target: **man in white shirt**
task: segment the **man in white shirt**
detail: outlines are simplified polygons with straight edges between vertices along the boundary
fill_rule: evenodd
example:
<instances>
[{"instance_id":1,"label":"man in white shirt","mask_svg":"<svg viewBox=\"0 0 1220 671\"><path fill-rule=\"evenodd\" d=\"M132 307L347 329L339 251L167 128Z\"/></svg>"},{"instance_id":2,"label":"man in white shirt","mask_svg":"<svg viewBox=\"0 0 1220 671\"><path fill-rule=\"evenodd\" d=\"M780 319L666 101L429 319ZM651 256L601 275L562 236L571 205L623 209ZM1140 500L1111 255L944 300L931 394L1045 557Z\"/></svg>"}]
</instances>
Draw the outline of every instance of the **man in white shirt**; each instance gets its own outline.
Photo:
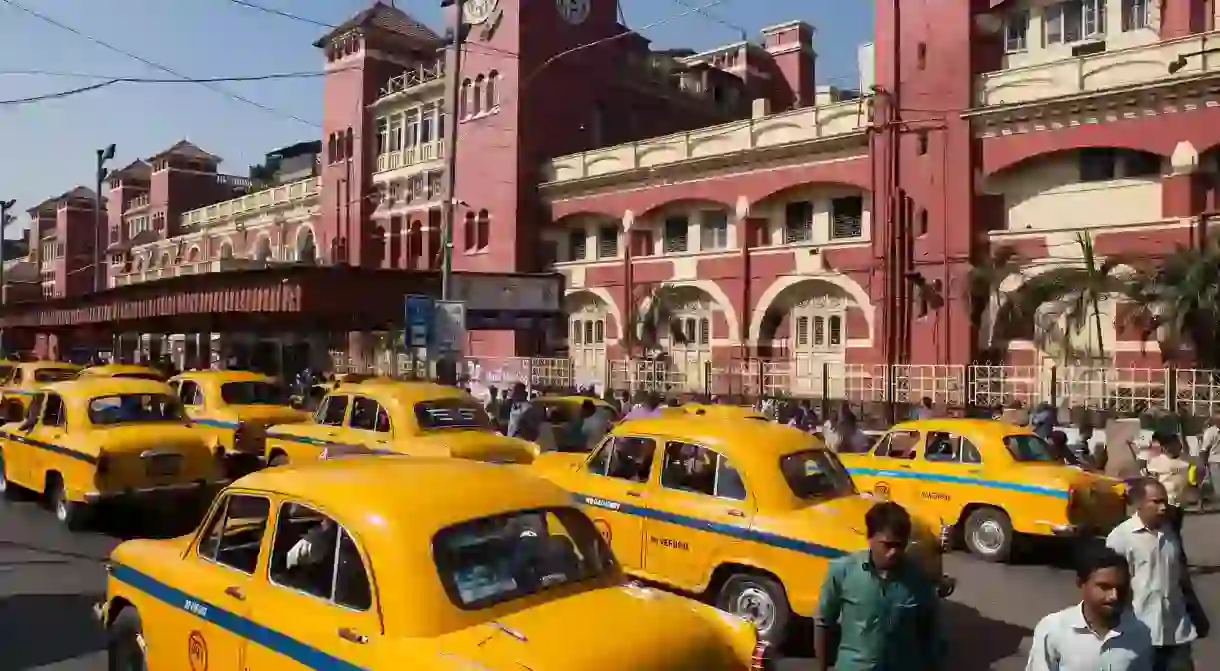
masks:
<instances>
[{"instance_id":1,"label":"man in white shirt","mask_svg":"<svg viewBox=\"0 0 1220 671\"><path fill-rule=\"evenodd\" d=\"M1110 548L1096 548L1082 556L1077 566L1077 582L1081 590L1081 602L1064 610L1045 616L1037 625L1025 671L1153 671L1154 654L1149 630L1125 606L1130 594L1131 575L1126 560Z\"/></svg>"},{"instance_id":2,"label":"man in white shirt","mask_svg":"<svg viewBox=\"0 0 1220 671\"><path fill-rule=\"evenodd\" d=\"M1199 454L1201 465L1207 469L1207 475L1209 494L1212 501L1220 499L1220 414L1213 414L1207 427L1203 433L1200 442L1200 450Z\"/></svg>"},{"instance_id":3,"label":"man in white shirt","mask_svg":"<svg viewBox=\"0 0 1220 671\"><path fill-rule=\"evenodd\" d=\"M1171 512L1167 493L1162 483L1147 478L1132 486L1130 495L1136 508L1136 514L1113 530L1106 539L1106 545L1126 559L1131 569L1132 583L1132 609L1136 617L1149 629L1155 652L1154 671L1189 671L1193 669L1191 643L1199 636L1188 612L1187 593L1189 578L1180 538L1170 523Z\"/></svg>"}]
</instances>

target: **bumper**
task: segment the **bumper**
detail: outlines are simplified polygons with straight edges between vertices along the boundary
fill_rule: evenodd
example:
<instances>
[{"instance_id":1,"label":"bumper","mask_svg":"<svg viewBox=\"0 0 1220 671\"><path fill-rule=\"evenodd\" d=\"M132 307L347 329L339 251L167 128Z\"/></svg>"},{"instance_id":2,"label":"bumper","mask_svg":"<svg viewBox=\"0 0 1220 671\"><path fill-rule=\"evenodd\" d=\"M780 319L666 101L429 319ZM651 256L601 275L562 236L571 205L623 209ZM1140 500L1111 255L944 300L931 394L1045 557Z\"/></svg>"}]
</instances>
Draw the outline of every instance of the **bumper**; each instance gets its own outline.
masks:
<instances>
[{"instance_id":1,"label":"bumper","mask_svg":"<svg viewBox=\"0 0 1220 671\"><path fill-rule=\"evenodd\" d=\"M223 480L211 482L198 481L166 485L123 489L101 492L85 492L84 497L85 502L90 504L133 499L180 496L207 493L224 487L228 482Z\"/></svg>"},{"instance_id":2,"label":"bumper","mask_svg":"<svg viewBox=\"0 0 1220 671\"><path fill-rule=\"evenodd\" d=\"M937 585L937 594L939 598L947 598L952 595L955 591L957 584L957 579L946 575L940 578Z\"/></svg>"}]
</instances>

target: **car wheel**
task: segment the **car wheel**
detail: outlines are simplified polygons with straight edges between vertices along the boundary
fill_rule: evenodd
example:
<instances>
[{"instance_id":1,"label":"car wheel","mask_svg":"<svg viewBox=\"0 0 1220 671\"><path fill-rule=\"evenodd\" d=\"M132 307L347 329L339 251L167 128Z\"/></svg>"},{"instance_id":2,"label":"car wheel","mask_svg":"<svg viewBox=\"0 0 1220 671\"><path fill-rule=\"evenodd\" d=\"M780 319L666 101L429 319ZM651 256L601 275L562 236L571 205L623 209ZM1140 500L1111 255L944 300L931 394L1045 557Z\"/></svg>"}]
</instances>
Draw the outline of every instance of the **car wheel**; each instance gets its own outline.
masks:
<instances>
[{"instance_id":1,"label":"car wheel","mask_svg":"<svg viewBox=\"0 0 1220 671\"><path fill-rule=\"evenodd\" d=\"M268 465L272 467L285 465L289 463L289 460L286 454L281 453L277 453L272 457L268 463Z\"/></svg>"},{"instance_id":2,"label":"car wheel","mask_svg":"<svg viewBox=\"0 0 1220 671\"><path fill-rule=\"evenodd\" d=\"M787 632L791 616L790 607L783 587L772 579L758 575L740 574L729 578L720 590L717 601L717 607L752 623L758 632L759 639L776 646L781 644Z\"/></svg>"},{"instance_id":3,"label":"car wheel","mask_svg":"<svg viewBox=\"0 0 1220 671\"><path fill-rule=\"evenodd\" d=\"M972 512L966 522L964 533L965 544L971 553L980 558L992 562L1005 562L1011 556L1014 538L1011 522L1006 513L995 508L981 508Z\"/></svg>"},{"instance_id":4,"label":"car wheel","mask_svg":"<svg viewBox=\"0 0 1220 671\"><path fill-rule=\"evenodd\" d=\"M142 630L142 623L136 608L129 607L122 610L109 626L107 632L108 671L147 671L146 646Z\"/></svg>"},{"instance_id":5,"label":"car wheel","mask_svg":"<svg viewBox=\"0 0 1220 671\"><path fill-rule=\"evenodd\" d=\"M77 530L84 526L88 512L88 507L83 502L76 502L69 499L61 479L55 477L48 488L48 501L58 521L71 530Z\"/></svg>"},{"instance_id":6,"label":"car wheel","mask_svg":"<svg viewBox=\"0 0 1220 671\"><path fill-rule=\"evenodd\" d=\"M3 452L0 452L0 497L9 500L13 499L16 494L15 485L12 485L7 479L6 467Z\"/></svg>"}]
</instances>

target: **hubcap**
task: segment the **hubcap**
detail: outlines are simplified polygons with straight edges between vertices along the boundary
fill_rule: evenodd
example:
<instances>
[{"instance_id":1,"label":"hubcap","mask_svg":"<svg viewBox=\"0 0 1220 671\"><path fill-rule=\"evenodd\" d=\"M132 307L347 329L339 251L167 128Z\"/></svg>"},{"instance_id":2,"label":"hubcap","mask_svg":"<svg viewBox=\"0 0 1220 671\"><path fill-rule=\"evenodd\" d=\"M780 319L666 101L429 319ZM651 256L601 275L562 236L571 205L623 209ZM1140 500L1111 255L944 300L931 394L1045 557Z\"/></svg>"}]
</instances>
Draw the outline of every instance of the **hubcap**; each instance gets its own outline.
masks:
<instances>
[{"instance_id":1,"label":"hubcap","mask_svg":"<svg viewBox=\"0 0 1220 671\"><path fill-rule=\"evenodd\" d=\"M974 531L972 535L975 546L981 551L988 554L993 554L998 552L1002 547L1005 540L1005 533L998 522L991 520L987 520L978 526Z\"/></svg>"},{"instance_id":2,"label":"hubcap","mask_svg":"<svg viewBox=\"0 0 1220 671\"><path fill-rule=\"evenodd\" d=\"M68 504L64 495L61 493L57 495L55 503L55 512L57 517L61 522L65 522L68 518Z\"/></svg>"},{"instance_id":3,"label":"hubcap","mask_svg":"<svg viewBox=\"0 0 1220 671\"><path fill-rule=\"evenodd\" d=\"M775 624L776 614L776 609L773 599L765 590L751 586L742 590L733 603L733 613L738 616L752 623L761 635L766 635Z\"/></svg>"}]
</instances>

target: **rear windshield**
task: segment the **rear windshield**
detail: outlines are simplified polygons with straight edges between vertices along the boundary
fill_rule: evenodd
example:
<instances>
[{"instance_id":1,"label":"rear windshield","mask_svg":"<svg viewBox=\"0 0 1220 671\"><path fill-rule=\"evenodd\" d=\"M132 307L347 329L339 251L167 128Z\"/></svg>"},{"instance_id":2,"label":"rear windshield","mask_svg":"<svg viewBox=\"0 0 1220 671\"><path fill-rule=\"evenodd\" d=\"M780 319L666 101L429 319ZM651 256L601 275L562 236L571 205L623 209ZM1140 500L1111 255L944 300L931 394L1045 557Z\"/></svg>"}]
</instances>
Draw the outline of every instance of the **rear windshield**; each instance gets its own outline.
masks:
<instances>
[{"instance_id":1,"label":"rear windshield","mask_svg":"<svg viewBox=\"0 0 1220 671\"><path fill-rule=\"evenodd\" d=\"M1008 435L1002 440L1015 461L1024 462L1059 462L1049 444L1039 436L1031 434Z\"/></svg>"},{"instance_id":2,"label":"rear windshield","mask_svg":"<svg viewBox=\"0 0 1220 671\"><path fill-rule=\"evenodd\" d=\"M96 425L109 425L125 423L160 422L181 421L183 417L180 406L172 396L163 394L124 394L99 397L92 400L89 404L88 413L90 421Z\"/></svg>"},{"instance_id":3,"label":"rear windshield","mask_svg":"<svg viewBox=\"0 0 1220 671\"><path fill-rule=\"evenodd\" d=\"M119 373L113 376L113 377L125 379L140 379L156 381L163 381L164 377L155 373L149 372L130 372L128 373Z\"/></svg>"},{"instance_id":4,"label":"rear windshield","mask_svg":"<svg viewBox=\"0 0 1220 671\"><path fill-rule=\"evenodd\" d=\"M461 398L447 398L420 402L415 404L414 409L419 427L424 430L457 428L462 429L492 429L491 421L482 405L473 399Z\"/></svg>"},{"instance_id":5,"label":"rear windshield","mask_svg":"<svg viewBox=\"0 0 1220 671\"><path fill-rule=\"evenodd\" d=\"M71 369L49 368L41 368L34 371L34 380L37 382L56 382L69 380L75 378L79 373L75 370Z\"/></svg>"},{"instance_id":6,"label":"rear windshield","mask_svg":"<svg viewBox=\"0 0 1220 671\"><path fill-rule=\"evenodd\" d=\"M282 386L266 381L241 381L225 383L221 385L221 395L224 402L231 405L288 405L288 393Z\"/></svg>"},{"instance_id":7,"label":"rear windshield","mask_svg":"<svg viewBox=\"0 0 1220 671\"><path fill-rule=\"evenodd\" d=\"M572 507L521 511L469 521L442 530L433 538L433 554L441 581L452 601L462 609L477 610L520 598L561 585L585 581L609 574L613 567L612 554L588 517Z\"/></svg>"},{"instance_id":8,"label":"rear windshield","mask_svg":"<svg viewBox=\"0 0 1220 671\"><path fill-rule=\"evenodd\" d=\"M825 499L854 494L855 490L850 476L834 454L827 450L809 450L786 455L780 459L780 467L784 477L794 495L803 500Z\"/></svg>"}]
</instances>

